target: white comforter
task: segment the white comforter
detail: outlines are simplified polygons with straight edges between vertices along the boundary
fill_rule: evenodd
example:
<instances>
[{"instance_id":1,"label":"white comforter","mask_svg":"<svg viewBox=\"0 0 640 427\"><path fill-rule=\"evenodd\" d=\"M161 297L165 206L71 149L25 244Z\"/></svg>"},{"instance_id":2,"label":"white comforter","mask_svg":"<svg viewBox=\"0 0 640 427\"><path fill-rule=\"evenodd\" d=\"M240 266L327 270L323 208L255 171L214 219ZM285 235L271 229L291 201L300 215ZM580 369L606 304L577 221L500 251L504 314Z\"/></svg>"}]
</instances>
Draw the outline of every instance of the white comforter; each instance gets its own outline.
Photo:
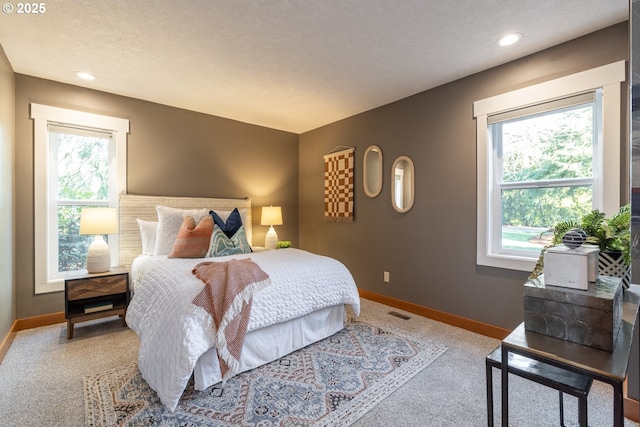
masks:
<instances>
[{"instance_id":1,"label":"white comforter","mask_svg":"<svg viewBox=\"0 0 640 427\"><path fill-rule=\"evenodd\" d=\"M344 265L333 259L292 248L227 257L200 259L160 259L150 256L146 262L136 261L136 269L132 274L135 284L135 292L127 311L126 320L130 328L136 332L140 340L138 364L143 377L157 393L160 399L171 411L175 409L199 357L214 345L214 332L209 329L210 321L197 314L191 301L205 285L191 273L193 266L202 261L225 261L231 258L250 258L270 276L271 284L255 293L247 332L303 316L322 308L342 304L350 304L355 313L359 314L360 305L358 292L351 274Z\"/></svg>"}]
</instances>

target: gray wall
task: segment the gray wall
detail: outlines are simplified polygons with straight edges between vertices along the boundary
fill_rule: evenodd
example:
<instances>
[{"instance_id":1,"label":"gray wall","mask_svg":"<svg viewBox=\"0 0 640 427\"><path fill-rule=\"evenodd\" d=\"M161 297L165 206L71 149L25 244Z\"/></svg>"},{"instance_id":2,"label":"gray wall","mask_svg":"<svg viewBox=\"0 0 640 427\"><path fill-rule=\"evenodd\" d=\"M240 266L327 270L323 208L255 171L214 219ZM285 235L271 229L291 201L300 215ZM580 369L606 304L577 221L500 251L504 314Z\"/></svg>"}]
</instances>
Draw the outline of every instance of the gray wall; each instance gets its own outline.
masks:
<instances>
[{"instance_id":1,"label":"gray wall","mask_svg":"<svg viewBox=\"0 0 640 427\"><path fill-rule=\"evenodd\" d=\"M522 59L491 69L303 134L300 138L300 244L302 248L335 257L347 265L360 288L475 320L510 329L523 320L523 284L529 273L476 266L476 132L472 109L474 101L601 65L629 58L627 23L622 23ZM338 145L356 146L355 222L351 224L323 223L323 154ZM390 169L394 159L401 155L409 155L415 163L415 206L406 214L395 213L390 204ZM362 155L370 144L380 145L384 158L384 179L382 193L374 199L366 197L362 188ZM383 283L383 271L390 271L390 283ZM625 200L627 192L626 176L622 176ZM621 122L622 135L626 135L626 119ZM627 152L626 139L621 141L623 152ZM620 160L626 165L628 158Z\"/></svg>"},{"instance_id":2,"label":"gray wall","mask_svg":"<svg viewBox=\"0 0 640 427\"><path fill-rule=\"evenodd\" d=\"M264 205L279 205L283 207L283 225L277 227L278 237L298 245L297 207L298 203L298 135L198 113L18 74L15 79L16 151L16 213L15 218L16 240L16 317L22 318L65 310L62 293L34 295L33 164L33 124L29 117L29 103L34 102L130 119L127 154L128 168L128 192L138 194L213 197L251 197L253 208L254 245L263 245L267 227L260 225L260 208Z\"/></svg>"},{"instance_id":3,"label":"gray wall","mask_svg":"<svg viewBox=\"0 0 640 427\"><path fill-rule=\"evenodd\" d=\"M15 97L15 79L13 71L2 48L0 46L0 343L9 331L16 317L15 312L14 263L14 229L13 225L14 213L14 165L13 160L15 119L14 115Z\"/></svg>"}]
</instances>

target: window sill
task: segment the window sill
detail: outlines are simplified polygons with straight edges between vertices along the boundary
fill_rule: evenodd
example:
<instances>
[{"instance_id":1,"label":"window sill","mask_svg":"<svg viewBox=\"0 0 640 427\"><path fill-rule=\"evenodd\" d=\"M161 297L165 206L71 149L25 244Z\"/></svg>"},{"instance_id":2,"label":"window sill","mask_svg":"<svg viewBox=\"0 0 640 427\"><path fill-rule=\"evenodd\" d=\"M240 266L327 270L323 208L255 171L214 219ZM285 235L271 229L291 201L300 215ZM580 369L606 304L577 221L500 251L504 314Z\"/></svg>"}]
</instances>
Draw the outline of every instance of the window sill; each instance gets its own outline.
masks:
<instances>
[{"instance_id":1,"label":"window sill","mask_svg":"<svg viewBox=\"0 0 640 427\"><path fill-rule=\"evenodd\" d=\"M521 271L531 272L535 267L537 260L533 260L528 258L506 255L491 255L481 254L478 251L477 265L491 267L514 270Z\"/></svg>"}]
</instances>

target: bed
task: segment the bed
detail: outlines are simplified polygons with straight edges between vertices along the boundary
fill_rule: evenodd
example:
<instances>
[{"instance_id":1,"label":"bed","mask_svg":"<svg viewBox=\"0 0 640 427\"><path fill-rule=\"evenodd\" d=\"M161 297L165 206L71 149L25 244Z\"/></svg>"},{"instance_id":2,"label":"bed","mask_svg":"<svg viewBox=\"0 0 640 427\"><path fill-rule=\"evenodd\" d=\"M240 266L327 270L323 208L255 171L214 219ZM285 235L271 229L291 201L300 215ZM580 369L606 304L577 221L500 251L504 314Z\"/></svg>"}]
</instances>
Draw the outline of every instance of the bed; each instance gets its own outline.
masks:
<instances>
[{"instance_id":1,"label":"bed","mask_svg":"<svg viewBox=\"0 0 640 427\"><path fill-rule=\"evenodd\" d=\"M143 377L156 392L162 402L172 412L175 408L192 375L196 390L203 390L223 380L216 344L220 347L211 318L191 302L202 292L206 285L191 272L203 263L243 262L250 258L268 277L253 293L251 309L239 363L229 374L233 375L255 368L336 333L344 327L347 305L351 306L355 314L359 314L360 304L357 289L351 275L344 265L334 259L293 248L273 250L258 250L248 253L199 258L169 257L165 254L152 253L147 241L143 229L155 223L157 235L166 218L158 208L180 210L183 217L202 208L218 212L223 219L235 208L240 212L245 236L251 246L251 199L225 199L147 196L122 194L119 202L120 232L119 238L120 264L130 268L133 296L125 317L129 326L140 338L138 365Z\"/></svg>"}]
</instances>

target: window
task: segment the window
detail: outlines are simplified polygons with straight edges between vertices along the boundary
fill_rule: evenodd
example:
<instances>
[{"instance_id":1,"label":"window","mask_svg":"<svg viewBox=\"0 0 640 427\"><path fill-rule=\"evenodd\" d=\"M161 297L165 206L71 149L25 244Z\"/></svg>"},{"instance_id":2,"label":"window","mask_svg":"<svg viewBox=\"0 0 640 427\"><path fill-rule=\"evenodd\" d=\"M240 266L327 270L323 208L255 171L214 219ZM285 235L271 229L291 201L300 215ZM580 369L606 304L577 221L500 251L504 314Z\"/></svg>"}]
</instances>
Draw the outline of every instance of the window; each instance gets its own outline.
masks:
<instances>
[{"instance_id":1,"label":"window","mask_svg":"<svg viewBox=\"0 0 640 427\"><path fill-rule=\"evenodd\" d=\"M35 104L31 104L31 115L34 120L35 166L35 190L34 194L35 224L34 232L36 293L64 290L63 280L65 272L84 269L86 253L92 236L80 236L78 232L80 212L83 207L96 206L106 206L117 207L118 194L126 189L126 135L129 125L127 120ZM108 236L113 260L118 260L118 235Z\"/></svg>"},{"instance_id":2,"label":"window","mask_svg":"<svg viewBox=\"0 0 640 427\"><path fill-rule=\"evenodd\" d=\"M64 273L84 269L87 251L93 236L79 235L79 225L81 209L85 207L109 207L111 182L116 182L110 175L114 175L116 167L110 167L110 159L114 158L115 144L112 137L112 132L93 129L72 127L64 125L48 124L49 142L49 155L50 165L47 178L51 209L47 221L47 229L50 234L49 261L49 277L63 279ZM110 249L115 250L115 243Z\"/></svg>"},{"instance_id":3,"label":"window","mask_svg":"<svg viewBox=\"0 0 640 427\"><path fill-rule=\"evenodd\" d=\"M620 205L620 84L625 78L625 63L616 63L476 102L474 108L477 124L477 228L477 264L528 271L533 269L541 248L546 244L544 237L546 231L559 221L578 218L595 207L608 213L617 212Z\"/></svg>"},{"instance_id":4,"label":"window","mask_svg":"<svg viewBox=\"0 0 640 427\"><path fill-rule=\"evenodd\" d=\"M498 239L489 243L496 252L523 256L538 255L541 249L549 243L547 230L560 221L573 220L577 221L595 205L599 206L597 194L601 184L595 180L595 170L600 161L599 139L601 124L598 120L601 102L600 90L525 109L494 115L488 117L488 133L493 150L489 165L492 171L490 195L491 211L501 213L492 217L492 227L500 231L491 236Z\"/></svg>"}]
</instances>

